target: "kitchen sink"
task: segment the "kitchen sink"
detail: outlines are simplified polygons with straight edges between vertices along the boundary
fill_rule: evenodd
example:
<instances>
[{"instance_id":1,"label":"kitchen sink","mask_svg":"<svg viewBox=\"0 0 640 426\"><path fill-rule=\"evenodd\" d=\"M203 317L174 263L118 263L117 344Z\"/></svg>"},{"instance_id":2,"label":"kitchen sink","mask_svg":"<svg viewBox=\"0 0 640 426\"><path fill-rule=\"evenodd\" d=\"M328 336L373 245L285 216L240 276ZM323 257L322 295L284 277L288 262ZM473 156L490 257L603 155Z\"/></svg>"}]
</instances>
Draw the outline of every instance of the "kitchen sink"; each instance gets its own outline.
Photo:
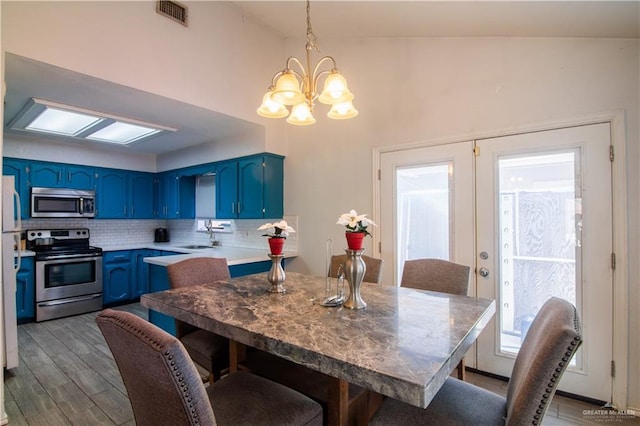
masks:
<instances>
[{"instance_id":1,"label":"kitchen sink","mask_svg":"<svg viewBox=\"0 0 640 426\"><path fill-rule=\"evenodd\" d=\"M181 246L177 246L180 248L189 249L205 249L212 248L211 246L205 245L185 245Z\"/></svg>"}]
</instances>

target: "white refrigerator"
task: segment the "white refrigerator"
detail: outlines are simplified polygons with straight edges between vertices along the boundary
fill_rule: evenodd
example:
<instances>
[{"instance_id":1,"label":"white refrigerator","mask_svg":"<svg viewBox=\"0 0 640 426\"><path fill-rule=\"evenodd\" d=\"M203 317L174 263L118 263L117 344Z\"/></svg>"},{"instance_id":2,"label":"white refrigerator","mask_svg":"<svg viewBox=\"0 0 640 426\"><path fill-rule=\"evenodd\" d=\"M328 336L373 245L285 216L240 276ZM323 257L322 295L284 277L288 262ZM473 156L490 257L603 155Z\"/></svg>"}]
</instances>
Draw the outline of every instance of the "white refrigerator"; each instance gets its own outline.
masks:
<instances>
[{"instance_id":1,"label":"white refrigerator","mask_svg":"<svg viewBox=\"0 0 640 426\"><path fill-rule=\"evenodd\" d=\"M21 263L20 248L21 231L20 198L15 189L15 176L3 176L2 181L2 271L2 285L3 313L2 317L4 337L3 366L7 369L16 368L18 364L17 321L16 302L17 283L16 278Z\"/></svg>"}]
</instances>

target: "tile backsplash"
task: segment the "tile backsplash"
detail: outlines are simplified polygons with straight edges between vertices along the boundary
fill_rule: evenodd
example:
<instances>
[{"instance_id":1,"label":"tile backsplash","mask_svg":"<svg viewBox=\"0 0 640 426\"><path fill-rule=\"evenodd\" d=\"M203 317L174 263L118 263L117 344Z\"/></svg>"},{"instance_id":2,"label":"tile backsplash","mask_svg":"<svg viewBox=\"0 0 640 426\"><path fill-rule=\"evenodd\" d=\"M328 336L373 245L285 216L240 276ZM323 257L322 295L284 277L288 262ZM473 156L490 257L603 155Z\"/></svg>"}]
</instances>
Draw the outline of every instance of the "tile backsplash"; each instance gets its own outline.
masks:
<instances>
[{"instance_id":1,"label":"tile backsplash","mask_svg":"<svg viewBox=\"0 0 640 426\"><path fill-rule=\"evenodd\" d=\"M23 230L38 229L53 229L90 228L90 244L96 247L114 245L137 245L141 243L150 243L154 241L154 228L164 227L168 228L171 242L181 243L204 244L209 244L209 236L204 232L197 232L196 220L192 219L178 220L119 220L77 219L31 219L22 221ZM267 219L243 219L241 220L231 220L228 228L223 231L215 233L215 238L223 246L253 248L263 248L267 246L266 238L261 236L263 232L256 229L264 223L274 221ZM287 239L285 250L290 251L297 251L297 233L291 233ZM283 216L285 220L297 231L298 227L298 216Z\"/></svg>"}]
</instances>

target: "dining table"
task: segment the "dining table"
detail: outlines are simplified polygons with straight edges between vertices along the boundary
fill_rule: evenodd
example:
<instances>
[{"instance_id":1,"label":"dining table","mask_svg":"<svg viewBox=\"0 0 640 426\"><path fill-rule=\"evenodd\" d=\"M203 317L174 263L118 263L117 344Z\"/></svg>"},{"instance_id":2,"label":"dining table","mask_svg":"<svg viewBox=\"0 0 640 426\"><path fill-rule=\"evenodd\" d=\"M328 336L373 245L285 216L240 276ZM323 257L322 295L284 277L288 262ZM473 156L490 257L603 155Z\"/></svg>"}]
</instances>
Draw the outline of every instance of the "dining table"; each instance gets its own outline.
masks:
<instances>
[{"instance_id":1,"label":"dining table","mask_svg":"<svg viewBox=\"0 0 640 426\"><path fill-rule=\"evenodd\" d=\"M356 385L381 395L423 408L428 405L495 313L495 300L376 284L362 283L361 295L366 304L364 309L349 309L340 305L328 307L323 305L326 295L327 278L287 271L284 284L285 293L271 293L266 273L261 273L177 289L146 294L141 297L142 306L231 339L231 373L238 368L239 346L253 347L333 377L328 404L328 425L346 425L348 417L347 397L349 385Z\"/></svg>"}]
</instances>

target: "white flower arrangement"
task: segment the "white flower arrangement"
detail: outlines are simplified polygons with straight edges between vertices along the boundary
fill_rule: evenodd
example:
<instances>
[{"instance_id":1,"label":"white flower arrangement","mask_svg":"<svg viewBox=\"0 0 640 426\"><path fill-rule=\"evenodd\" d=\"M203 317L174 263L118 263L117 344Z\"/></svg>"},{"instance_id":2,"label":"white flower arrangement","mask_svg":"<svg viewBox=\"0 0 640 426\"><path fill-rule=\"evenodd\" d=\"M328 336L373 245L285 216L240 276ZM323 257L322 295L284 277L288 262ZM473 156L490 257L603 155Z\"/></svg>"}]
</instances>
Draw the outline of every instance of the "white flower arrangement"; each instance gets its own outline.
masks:
<instances>
[{"instance_id":1,"label":"white flower arrangement","mask_svg":"<svg viewBox=\"0 0 640 426\"><path fill-rule=\"evenodd\" d=\"M352 209L349 213L342 214L338 219L337 224L345 226L346 232L350 232L354 233L359 232L363 233L366 235L371 235L367 229L368 225L377 226L372 220L366 217L366 214L359 215L356 211Z\"/></svg>"},{"instance_id":2,"label":"white flower arrangement","mask_svg":"<svg viewBox=\"0 0 640 426\"><path fill-rule=\"evenodd\" d=\"M266 223L260 226L257 230L264 230L268 229L273 228L273 232L267 233L261 236L267 236L273 238L285 238L285 240L290 233L295 233L295 230L291 226L290 227L284 219L279 222L271 223Z\"/></svg>"}]
</instances>

